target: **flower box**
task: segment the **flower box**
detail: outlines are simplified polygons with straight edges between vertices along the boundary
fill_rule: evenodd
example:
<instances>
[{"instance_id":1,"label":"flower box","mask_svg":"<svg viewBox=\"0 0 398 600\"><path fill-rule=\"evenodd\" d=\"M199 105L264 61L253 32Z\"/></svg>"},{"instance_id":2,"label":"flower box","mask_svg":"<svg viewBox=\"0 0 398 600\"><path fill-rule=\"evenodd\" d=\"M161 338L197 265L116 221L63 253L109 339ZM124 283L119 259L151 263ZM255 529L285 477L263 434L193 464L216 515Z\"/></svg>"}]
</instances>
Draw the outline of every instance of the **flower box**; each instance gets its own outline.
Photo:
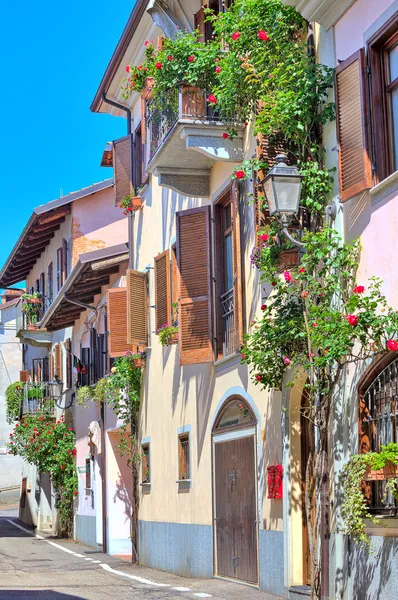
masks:
<instances>
[{"instance_id":1,"label":"flower box","mask_svg":"<svg viewBox=\"0 0 398 600\"><path fill-rule=\"evenodd\" d=\"M172 334L169 339L169 345L178 344L179 337L178 336L178 332L176 332Z\"/></svg>"},{"instance_id":2,"label":"flower box","mask_svg":"<svg viewBox=\"0 0 398 600\"><path fill-rule=\"evenodd\" d=\"M278 257L278 266L281 270L285 270L288 268L296 267L299 263L300 256L300 252L299 248L291 248L280 253Z\"/></svg>"},{"instance_id":3,"label":"flower box","mask_svg":"<svg viewBox=\"0 0 398 600\"><path fill-rule=\"evenodd\" d=\"M30 304L41 304L42 302L41 298L30 298L24 301L27 303Z\"/></svg>"},{"instance_id":4,"label":"flower box","mask_svg":"<svg viewBox=\"0 0 398 600\"><path fill-rule=\"evenodd\" d=\"M382 469L376 470L372 470L368 467L365 473L364 480L367 481L381 481L396 478L398 478L398 465L391 463L387 463Z\"/></svg>"},{"instance_id":5,"label":"flower box","mask_svg":"<svg viewBox=\"0 0 398 600\"><path fill-rule=\"evenodd\" d=\"M144 364L143 358L134 358L134 368L141 368L145 365Z\"/></svg>"}]
</instances>

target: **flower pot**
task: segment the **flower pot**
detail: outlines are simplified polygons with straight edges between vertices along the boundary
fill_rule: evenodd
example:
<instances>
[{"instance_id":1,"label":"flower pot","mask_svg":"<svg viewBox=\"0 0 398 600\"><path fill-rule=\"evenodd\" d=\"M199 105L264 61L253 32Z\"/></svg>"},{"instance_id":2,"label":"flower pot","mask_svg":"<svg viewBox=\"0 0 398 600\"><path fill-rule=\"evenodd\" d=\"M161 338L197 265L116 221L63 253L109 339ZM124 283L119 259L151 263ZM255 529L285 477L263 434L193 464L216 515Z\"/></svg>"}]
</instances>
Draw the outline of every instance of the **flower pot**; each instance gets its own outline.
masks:
<instances>
[{"instance_id":1,"label":"flower pot","mask_svg":"<svg viewBox=\"0 0 398 600\"><path fill-rule=\"evenodd\" d=\"M43 301L39 298L31 298L26 302L29 304L41 304L42 302Z\"/></svg>"},{"instance_id":2,"label":"flower pot","mask_svg":"<svg viewBox=\"0 0 398 600\"><path fill-rule=\"evenodd\" d=\"M398 477L398 466L393 463L387 463L382 469L376 470L372 470L368 467L365 473L364 480L367 481L381 481L390 479Z\"/></svg>"},{"instance_id":3,"label":"flower pot","mask_svg":"<svg viewBox=\"0 0 398 600\"><path fill-rule=\"evenodd\" d=\"M179 344L178 343L178 332L176 332L172 334L169 339L169 345Z\"/></svg>"},{"instance_id":4,"label":"flower pot","mask_svg":"<svg viewBox=\"0 0 398 600\"><path fill-rule=\"evenodd\" d=\"M143 366L143 359L141 358L135 358L134 361L134 368L142 368Z\"/></svg>"},{"instance_id":5,"label":"flower pot","mask_svg":"<svg viewBox=\"0 0 398 600\"><path fill-rule=\"evenodd\" d=\"M27 327L28 330L33 331L34 331L38 329L37 325L32 324L28 324Z\"/></svg>"},{"instance_id":6,"label":"flower pot","mask_svg":"<svg viewBox=\"0 0 398 600\"><path fill-rule=\"evenodd\" d=\"M294 267L298 265L300 256L299 248L293 248L283 251L278 257L278 266L281 270L285 270L285 269Z\"/></svg>"}]
</instances>

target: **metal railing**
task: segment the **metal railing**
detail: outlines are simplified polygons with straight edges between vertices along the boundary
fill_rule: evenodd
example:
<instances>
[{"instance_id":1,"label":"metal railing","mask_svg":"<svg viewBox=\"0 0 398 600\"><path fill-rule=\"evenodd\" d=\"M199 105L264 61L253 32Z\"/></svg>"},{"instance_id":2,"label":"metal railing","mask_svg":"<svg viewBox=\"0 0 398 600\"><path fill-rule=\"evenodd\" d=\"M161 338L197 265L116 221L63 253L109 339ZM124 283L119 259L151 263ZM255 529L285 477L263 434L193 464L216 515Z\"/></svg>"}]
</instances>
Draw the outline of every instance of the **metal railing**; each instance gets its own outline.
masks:
<instances>
[{"instance_id":1,"label":"metal railing","mask_svg":"<svg viewBox=\"0 0 398 600\"><path fill-rule=\"evenodd\" d=\"M152 100L147 101L146 116L148 143L148 154L146 158L147 164L151 161L160 147L164 142L179 120L206 121L225 121L219 111L212 105L207 102L207 95L206 91L192 86L180 86L180 87L169 91L161 102Z\"/></svg>"},{"instance_id":2,"label":"metal railing","mask_svg":"<svg viewBox=\"0 0 398 600\"><path fill-rule=\"evenodd\" d=\"M39 412L43 412L51 416L55 416L56 410L56 402L53 393L53 384L46 382L37 383L29 382L24 384L24 398L22 404L22 415L33 414Z\"/></svg>"},{"instance_id":3,"label":"metal railing","mask_svg":"<svg viewBox=\"0 0 398 600\"><path fill-rule=\"evenodd\" d=\"M227 356L231 354L235 351L234 328L234 299L233 288L220 296L222 324L222 342L223 356Z\"/></svg>"}]
</instances>

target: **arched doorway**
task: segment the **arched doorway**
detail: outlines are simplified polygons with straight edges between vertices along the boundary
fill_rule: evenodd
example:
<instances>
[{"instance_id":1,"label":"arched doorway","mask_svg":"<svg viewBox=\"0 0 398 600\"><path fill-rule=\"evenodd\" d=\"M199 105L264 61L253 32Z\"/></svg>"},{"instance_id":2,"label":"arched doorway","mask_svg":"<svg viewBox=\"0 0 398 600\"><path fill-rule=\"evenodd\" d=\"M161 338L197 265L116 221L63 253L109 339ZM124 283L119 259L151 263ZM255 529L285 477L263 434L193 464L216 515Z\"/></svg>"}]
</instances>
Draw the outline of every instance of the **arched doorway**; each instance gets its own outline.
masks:
<instances>
[{"instance_id":1,"label":"arched doorway","mask_svg":"<svg viewBox=\"0 0 398 600\"><path fill-rule=\"evenodd\" d=\"M215 562L214 567L215 575L238 580L253 584L258 584L258 534L257 511L257 474L256 431L257 420L250 408L242 398L235 396L226 401L221 408L213 429L213 498Z\"/></svg>"}]
</instances>

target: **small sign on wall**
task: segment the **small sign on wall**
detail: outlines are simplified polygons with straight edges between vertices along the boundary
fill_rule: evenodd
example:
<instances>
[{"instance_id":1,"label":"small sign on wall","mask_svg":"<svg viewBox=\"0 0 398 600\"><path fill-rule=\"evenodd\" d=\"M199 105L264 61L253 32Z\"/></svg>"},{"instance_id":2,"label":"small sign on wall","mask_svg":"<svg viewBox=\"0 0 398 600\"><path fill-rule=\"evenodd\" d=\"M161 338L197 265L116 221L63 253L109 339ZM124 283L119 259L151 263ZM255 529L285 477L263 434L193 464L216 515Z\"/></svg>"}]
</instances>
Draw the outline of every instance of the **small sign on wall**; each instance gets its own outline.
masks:
<instances>
[{"instance_id":1,"label":"small sign on wall","mask_svg":"<svg viewBox=\"0 0 398 600\"><path fill-rule=\"evenodd\" d=\"M267 467L268 476L267 478L268 496L267 494L268 499L283 499L283 469L282 465L274 465Z\"/></svg>"}]
</instances>

